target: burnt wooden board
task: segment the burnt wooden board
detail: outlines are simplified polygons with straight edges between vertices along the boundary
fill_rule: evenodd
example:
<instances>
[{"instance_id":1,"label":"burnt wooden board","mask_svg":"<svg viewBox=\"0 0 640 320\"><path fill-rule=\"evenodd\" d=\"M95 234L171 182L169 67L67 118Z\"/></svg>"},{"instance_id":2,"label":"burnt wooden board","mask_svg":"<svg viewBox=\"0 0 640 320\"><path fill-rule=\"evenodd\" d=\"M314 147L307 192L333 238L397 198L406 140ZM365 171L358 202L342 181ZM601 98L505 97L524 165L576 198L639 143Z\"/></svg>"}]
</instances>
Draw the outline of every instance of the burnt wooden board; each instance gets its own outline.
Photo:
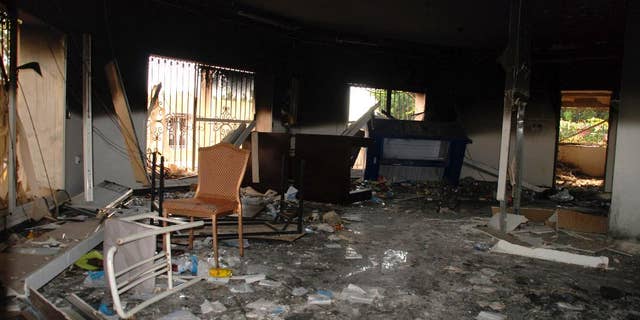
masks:
<instances>
[{"instance_id":1,"label":"burnt wooden board","mask_svg":"<svg viewBox=\"0 0 640 320\"><path fill-rule=\"evenodd\" d=\"M303 134L296 134L293 156L288 162L286 170L286 175L293 178L298 189L300 166L304 160L303 194L304 200L333 203L346 203L350 201L351 182L350 178L353 159L354 149L371 143L370 139L359 137ZM283 155L288 155L291 135L283 133L269 133L259 132L258 140L259 183L252 183L252 177L251 166L248 167L243 183L244 186L250 185L262 193L271 188L281 193L282 175L282 161ZM250 141L246 141L242 148L255 150Z\"/></svg>"},{"instance_id":2,"label":"burnt wooden board","mask_svg":"<svg viewBox=\"0 0 640 320\"><path fill-rule=\"evenodd\" d=\"M580 232L607 234L608 229L608 217L583 213L571 210L558 208L557 211L558 214L557 227L560 228Z\"/></svg>"}]
</instances>

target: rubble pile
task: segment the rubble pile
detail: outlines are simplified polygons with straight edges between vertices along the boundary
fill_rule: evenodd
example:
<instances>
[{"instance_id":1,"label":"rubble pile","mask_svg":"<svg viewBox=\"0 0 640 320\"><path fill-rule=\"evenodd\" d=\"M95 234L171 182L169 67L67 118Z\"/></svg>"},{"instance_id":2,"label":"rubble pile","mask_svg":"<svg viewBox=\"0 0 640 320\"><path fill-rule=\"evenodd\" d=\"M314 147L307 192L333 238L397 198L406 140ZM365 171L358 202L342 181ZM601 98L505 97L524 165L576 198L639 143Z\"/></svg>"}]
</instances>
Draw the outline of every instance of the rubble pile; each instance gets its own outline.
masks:
<instances>
[{"instance_id":1,"label":"rubble pile","mask_svg":"<svg viewBox=\"0 0 640 320\"><path fill-rule=\"evenodd\" d=\"M443 217L431 208L416 206L416 202L390 200L384 205L371 201L345 206L310 203L306 204L307 235L293 242L269 242L250 239L245 245L245 257L238 257L237 244L224 242L220 248L221 268L231 269L231 275L214 277L207 272L212 266L211 237L197 238L193 251L180 244L174 248L175 274L182 276L205 276L206 280L146 308L135 316L140 319L194 319L198 318L235 319L426 319L430 318L465 319L477 317L481 319L516 318L523 315L532 319L563 318L591 318L595 319L624 318L640 312L640 293L625 283L640 281L635 273L630 272L639 265L637 258L607 251L611 270L588 270L581 267L494 253L495 240L473 227L487 222L486 208L476 209L461 201L460 209L472 211L474 216ZM42 289L44 295L60 307L67 306L64 292L74 292L95 308L109 312L106 291L97 280L99 275L73 266ZM398 190L418 188L418 184L393 184L394 199L414 198L415 192L405 193ZM575 237L559 232L560 240L565 246L574 245ZM546 243L555 233L526 230L530 236L543 235ZM127 295L124 302L134 304L144 300L144 296ZM164 281L157 281L157 290L163 290ZM593 237L584 243L596 243L599 238Z\"/></svg>"},{"instance_id":2,"label":"rubble pile","mask_svg":"<svg viewBox=\"0 0 640 320\"><path fill-rule=\"evenodd\" d=\"M556 185L569 188L586 188L598 190L602 188L604 183L604 179L600 178L591 177L580 173L578 169L568 164L564 163L558 161L556 168Z\"/></svg>"}]
</instances>

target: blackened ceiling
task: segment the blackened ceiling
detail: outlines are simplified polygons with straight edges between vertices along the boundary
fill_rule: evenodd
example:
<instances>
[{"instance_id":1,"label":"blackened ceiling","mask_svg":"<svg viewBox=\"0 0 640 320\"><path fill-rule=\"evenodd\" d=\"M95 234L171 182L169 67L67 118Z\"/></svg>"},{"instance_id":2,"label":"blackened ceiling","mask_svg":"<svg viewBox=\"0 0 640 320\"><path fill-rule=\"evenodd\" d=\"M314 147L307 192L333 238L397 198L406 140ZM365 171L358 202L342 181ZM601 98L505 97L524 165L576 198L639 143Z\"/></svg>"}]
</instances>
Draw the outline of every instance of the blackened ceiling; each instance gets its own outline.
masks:
<instances>
[{"instance_id":1,"label":"blackened ceiling","mask_svg":"<svg viewBox=\"0 0 640 320\"><path fill-rule=\"evenodd\" d=\"M79 33L90 32L94 37L94 57L97 66L115 57L119 60L125 83L136 104L144 106L146 98L146 61L149 54L158 54L278 75L303 74L309 82L343 83L348 82L375 84L409 90L439 86L448 90L466 79L477 92L465 92L469 95L490 91L500 95L502 88L502 73L495 61L506 45L509 0L407 0L403 1L361 0L322 0L312 1L290 0L59 0L16 0L19 7L70 35L72 57L79 57ZM618 83L625 21L625 0L529 0L533 34L534 70L551 69L553 73L549 78L563 88L609 88ZM479 74L495 74L492 81L477 80ZM555 64L550 67L538 68L535 63ZM489 70L480 71L464 72L479 66ZM481 84L493 83L491 90L486 90Z\"/></svg>"},{"instance_id":2,"label":"blackened ceiling","mask_svg":"<svg viewBox=\"0 0 640 320\"><path fill-rule=\"evenodd\" d=\"M509 0L478 1L474 0L407 0L399 1L377 0L319 0L315 1L275 0L266 1L260 0L210 1L187 0L180 2L188 6L205 8L215 6L226 8L227 12L243 15L248 12L255 21L272 22L282 22L283 29L306 31L324 30L338 37L361 37L365 39L389 39L440 46L471 47L482 48L503 47L506 39ZM614 46L621 46L625 22L625 0L529 0L535 48L557 50Z\"/></svg>"},{"instance_id":3,"label":"blackened ceiling","mask_svg":"<svg viewBox=\"0 0 640 320\"><path fill-rule=\"evenodd\" d=\"M92 0L87 1L71 0L21 0L17 3L32 11L38 11L51 16L57 24L76 29L95 29L102 21L102 11L105 6L114 8L113 17L135 13L141 24L147 23L146 19L158 19L152 15L139 15L140 10L152 13L157 8L172 8L173 16L197 14L202 21L222 20L238 24L251 24L273 29L287 36L304 40L323 41L374 46L403 43L435 46L487 48L503 48L506 40L509 0L478 1L474 0L317 0L313 1L283 0L150 0L126 1L124 6L118 5L118 1ZM546 50L567 50L621 46L625 22L625 0L539 0L530 2L532 20L534 47ZM165 32L171 32L171 25L167 23ZM177 17L166 16L168 23Z\"/></svg>"},{"instance_id":4,"label":"blackened ceiling","mask_svg":"<svg viewBox=\"0 0 640 320\"><path fill-rule=\"evenodd\" d=\"M253 0L238 0L239 7L243 6L290 19L310 28L326 29L348 34L367 35L379 38L394 39L434 45L470 47L475 46L479 47L498 44L505 39L509 0L479 1L407 0L401 1L373 0L356 0L340 1L336 0L302 1L278 0L267 1Z\"/></svg>"}]
</instances>

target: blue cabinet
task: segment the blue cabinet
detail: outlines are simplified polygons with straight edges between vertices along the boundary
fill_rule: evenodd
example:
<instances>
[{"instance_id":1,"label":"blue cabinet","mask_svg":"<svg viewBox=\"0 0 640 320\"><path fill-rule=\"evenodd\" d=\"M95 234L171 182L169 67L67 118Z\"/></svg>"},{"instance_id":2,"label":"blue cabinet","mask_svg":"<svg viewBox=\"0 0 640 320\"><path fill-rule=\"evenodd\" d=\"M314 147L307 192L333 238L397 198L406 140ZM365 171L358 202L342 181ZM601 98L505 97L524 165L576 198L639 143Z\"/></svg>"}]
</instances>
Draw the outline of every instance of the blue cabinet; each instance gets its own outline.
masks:
<instances>
[{"instance_id":1,"label":"blue cabinet","mask_svg":"<svg viewBox=\"0 0 640 320\"><path fill-rule=\"evenodd\" d=\"M443 179L453 185L458 184L467 144L472 142L466 135L463 129L456 123L378 119L374 119L369 124L369 136L374 140L374 144L367 149L367 160L364 179L375 180L382 176L390 180L414 180L418 181Z\"/></svg>"}]
</instances>

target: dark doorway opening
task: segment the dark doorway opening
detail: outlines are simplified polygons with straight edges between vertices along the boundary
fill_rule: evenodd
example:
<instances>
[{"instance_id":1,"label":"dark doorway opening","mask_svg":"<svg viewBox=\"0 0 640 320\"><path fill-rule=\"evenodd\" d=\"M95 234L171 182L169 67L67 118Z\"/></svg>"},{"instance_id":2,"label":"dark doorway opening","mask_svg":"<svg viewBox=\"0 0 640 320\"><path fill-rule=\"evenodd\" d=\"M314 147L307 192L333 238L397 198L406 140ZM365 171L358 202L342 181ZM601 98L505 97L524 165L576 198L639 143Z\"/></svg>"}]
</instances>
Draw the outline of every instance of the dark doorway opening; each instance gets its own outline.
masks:
<instances>
[{"instance_id":1,"label":"dark doorway opening","mask_svg":"<svg viewBox=\"0 0 640 320\"><path fill-rule=\"evenodd\" d=\"M562 91L558 138L558 149L556 157L555 184L557 188L586 189L599 192L603 191L605 179L609 130L609 116L611 101L611 91Z\"/></svg>"}]
</instances>

